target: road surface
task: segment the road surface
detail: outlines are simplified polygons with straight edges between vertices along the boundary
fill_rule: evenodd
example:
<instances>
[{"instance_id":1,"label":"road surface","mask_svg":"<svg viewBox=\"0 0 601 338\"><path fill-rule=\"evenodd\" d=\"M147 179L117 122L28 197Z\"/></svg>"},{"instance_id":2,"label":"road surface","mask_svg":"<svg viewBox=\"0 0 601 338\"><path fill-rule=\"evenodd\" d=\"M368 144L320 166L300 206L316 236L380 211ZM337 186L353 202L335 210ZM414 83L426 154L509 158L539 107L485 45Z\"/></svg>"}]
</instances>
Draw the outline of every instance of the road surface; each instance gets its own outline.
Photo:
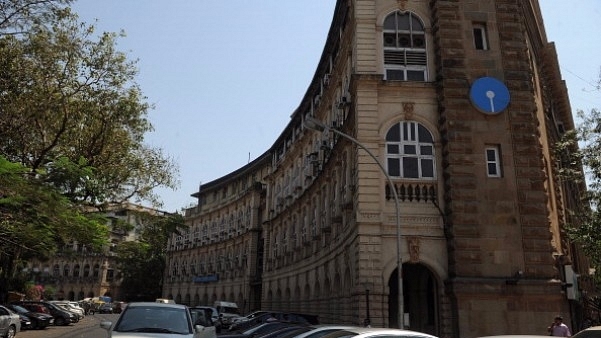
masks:
<instances>
[{"instance_id":1,"label":"road surface","mask_svg":"<svg viewBox=\"0 0 601 338\"><path fill-rule=\"evenodd\" d=\"M94 315L88 315L77 323L71 324L67 326L50 326L43 330L25 330L18 333L15 338L107 338L108 336L107 331L99 327L100 321L114 321L118 318L118 314L98 314Z\"/></svg>"}]
</instances>

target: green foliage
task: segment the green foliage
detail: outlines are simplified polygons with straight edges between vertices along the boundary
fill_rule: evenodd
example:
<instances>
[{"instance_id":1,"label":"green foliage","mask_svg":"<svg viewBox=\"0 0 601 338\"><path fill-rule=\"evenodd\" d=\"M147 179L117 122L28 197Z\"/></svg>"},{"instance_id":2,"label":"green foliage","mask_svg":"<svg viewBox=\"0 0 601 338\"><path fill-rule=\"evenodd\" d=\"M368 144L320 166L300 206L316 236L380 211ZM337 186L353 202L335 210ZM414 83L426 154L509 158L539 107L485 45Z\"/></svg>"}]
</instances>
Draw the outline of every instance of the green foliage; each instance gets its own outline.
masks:
<instances>
[{"instance_id":1,"label":"green foliage","mask_svg":"<svg viewBox=\"0 0 601 338\"><path fill-rule=\"evenodd\" d=\"M116 248L118 269L123 272L123 280L121 284L122 293L121 298L127 301L151 301L161 296L163 281L163 277L166 267L166 250L168 240L172 234L178 233L178 229L185 227L183 216L176 214L167 216L138 213L137 217L139 226L138 241L134 242L129 241L120 243Z\"/></svg>"},{"instance_id":2,"label":"green foliage","mask_svg":"<svg viewBox=\"0 0 601 338\"><path fill-rule=\"evenodd\" d=\"M131 200L148 202L160 208L160 198L153 193L155 187L176 188L177 166L160 150L144 144L144 135L153 130L146 113L151 109L135 80L137 74L136 63L116 49L116 40L124 34L106 33L94 36L94 27L79 22L68 6L72 0L0 0L0 259L0 293L18 283L18 270L22 262L34 257L40 259L50 257L65 244L74 241L93 250L101 250L109 240L106 220L97 212L105 205ZM123 231L128 229L127 224L121 224Z\"/></svg>"},{"instance_id":3,"label":"green foliage","mask_svg":"<svg viewBox=\"0 0 601 338\"><path fill-rule=\"evenodd\" d=\"M577 129L566 133L556 147L556 153L561 162L560 173L565 180L575 182L589 188L581 190L581 196L573 196L581 198L583 208L578 210L571 210L571 219L573 220L567 230L570 238L582 248L597 269L601 268L601 220L601 214L599 208L601 200L601 114L598 110L594 109L588 114L582 111L577 112L579 123Z\"/></svg>"},{"instance_id":4,"label":"green foliage","mask_svg":"<svg viewBox=\"0 0 601 338\"><path fill-rule=\"evenodd\" d=\"M0 289L7 291L9 290L23 288L23 280L19 270L22 266L19 262L33 258L44 259L53 256L61 246L72 241L76 241L92 249L100 250L108 242L108 231L105 218L86 212L80 208L65 196L56 188L40 179L43 175L36 174L20 164L13 163L0 156Z\"/></svg>"},{"instance_id":5,"label":"green foliage","mask_svg":"<svg viewBox=\"0 0 601 338\"><path fill-rule=\"evenodd\" d=\"M17 35L25 33L33 24L41 25L51 20L52 17L60 16L66 5L72 3L72 0L4 0L0 2L0 36L5 35Z\"/></svg>"},{"instance_id":6,"label":"green foliage","mask_svg":"<svg viewBox=\"0 0 601 338\"><path fill-rule=\"evenodd\" d=\"M0 153L13 162L21 163L35 171L41 170L52 175L47 178L61 188L65 195L75 201L92 205L100 203L121 202L131 198L148 201L155 206L160 206L159 197L153 194L153 189L160 186L175 188L177 168L161 149L151 148L144 144L144 135L154 129L145 116L150 108L134 79L137 74L135 62L128 61L126 55L115 49L117 33L104 33L93 41L94 27L79 23L76 16L64 10L62 15L43 25L33 25L28 32L18 36L10 35L0 36L0 112L0 137L7 142L0 143Z\"/></svg>"},{"instance_id":7,"label":"green foliage","mask_svg":"<svg viewBox=\"0 0 601 338\"><path fill-rule=\"evenodd\" d=\"M47 257L55 253L58 247L66 242L74 240L93 248L99 248L106 244L108 233L105 219L83 211L75 205L55 188L41 181L37 176L33 175L22 165L9 162L0 155L0 241L3 254L15 254L19 257Z\"/></svg>"}]
</instances>

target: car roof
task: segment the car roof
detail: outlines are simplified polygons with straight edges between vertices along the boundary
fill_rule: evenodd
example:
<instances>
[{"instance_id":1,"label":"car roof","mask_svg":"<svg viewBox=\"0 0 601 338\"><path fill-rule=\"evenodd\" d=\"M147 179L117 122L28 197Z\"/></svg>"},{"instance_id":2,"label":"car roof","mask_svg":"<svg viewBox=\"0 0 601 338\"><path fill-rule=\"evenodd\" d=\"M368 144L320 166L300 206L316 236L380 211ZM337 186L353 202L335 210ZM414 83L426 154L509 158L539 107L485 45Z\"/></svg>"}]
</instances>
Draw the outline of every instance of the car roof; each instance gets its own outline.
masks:
<instances>
[{"instance_id":1,"label":"car roof","mask_svg":"<svg viewBox=\"0 0 601 338\"><path fill-rule=\"evenodd\" d=\"M149 302L133 302L128 304L127 308L134 307L152 307L173 308L182 308L187 309L186 305L180 304L167 303Z\"/></svg>"},{"instance_id":2,"label":"car roof","mask_svg":"<svg viewBox=\"0 0 601 338\"><path fill-rule=\"evenodd\" d=\"M572 337L577 338L594 338L599 336L599 333L596 331L601 331L601 326L594 326L583 330L573 335L572 336Z\"/></svg>"},{"instance_id":3,"label":"car roof","mask_svg":"<svg viewBox=\"0 0 601 338\"><path fill-rule=\"evenodd\" d=\"M519 334L515 334L513 335L496 335L477 337L480 338L537 338L548 337L548 335L539 335Z\"/></svg>"},{"instance_id":4,"label":"car roof","mask_svg":"<svg viewBox=\"0 0 601 338\"><path fill-rule=\"evenodd\" d=\"M348 336L348 332L352 333L356 336L367 335L373 333L377 333L383 335L399 335L421 337L438 338L432 335L416 331L384 328L357 327L335 331L323 337L331 337Z\"/></svg>"},{"instance_id":5,"label":"car roof","mask_svg":"<svg viewBox=\"0 0 601 338\"><path fill-rule=\"evenodd\" d=\"M594 327L590 327L584 330L601 330L601 326L592 326Z\"/></svg>"},{"instance_id":6,"label":"car roof","mask_svg":"<svg viewBox=\"0 0 601 338\"><path fill-rule=\"evenodd\" d=\"M322 325L312 325L313 329L295 336L295 338L303 338L307 336L309 336L318 332L329 330L346 330L350 329L357 328L356 326L351 326L324 324L320 324Z\"/></svg>"}]
</instances>

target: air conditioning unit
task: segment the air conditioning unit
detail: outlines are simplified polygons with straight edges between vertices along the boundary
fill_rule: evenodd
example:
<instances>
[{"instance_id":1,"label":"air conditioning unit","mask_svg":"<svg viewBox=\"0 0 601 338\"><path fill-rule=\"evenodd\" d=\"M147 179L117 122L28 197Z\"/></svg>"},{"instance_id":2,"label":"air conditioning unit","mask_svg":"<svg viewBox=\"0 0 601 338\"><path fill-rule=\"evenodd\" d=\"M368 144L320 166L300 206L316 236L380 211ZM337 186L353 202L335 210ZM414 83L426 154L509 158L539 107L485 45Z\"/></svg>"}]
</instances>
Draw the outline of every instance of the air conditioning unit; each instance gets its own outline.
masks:
<instances>
[{"instance_id":1,"label":"air conditioning unit","mask_svg":"<svg viewBox=\"0 0 601 338\"><path fill-rule=\"evenodd\" d=\"M339 100L337 106L338 109L343 109L350 104L346 96L342 96Z\"/></svg>"},{"instance_id":2,"label":"air conditioning unit","mask_svg":"<svg viewBox=\"0 0 601 338\"><path fill-rule=\"evenodd\" d=\"M317 94L314 98L314 104L315 106L319 105L321 99L321 95Z\"/></svg>"}]
</instances>

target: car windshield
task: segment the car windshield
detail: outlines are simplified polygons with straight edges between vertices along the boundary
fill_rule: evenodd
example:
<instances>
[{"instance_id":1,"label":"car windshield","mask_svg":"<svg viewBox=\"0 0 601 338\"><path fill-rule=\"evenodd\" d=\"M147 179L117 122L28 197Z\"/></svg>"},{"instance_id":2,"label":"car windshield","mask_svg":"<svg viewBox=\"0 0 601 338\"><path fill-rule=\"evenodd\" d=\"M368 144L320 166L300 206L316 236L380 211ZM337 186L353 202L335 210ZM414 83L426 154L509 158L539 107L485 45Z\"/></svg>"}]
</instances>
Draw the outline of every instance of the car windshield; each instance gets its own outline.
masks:
<instances>
[{"instance_id":1,"label":"car windshield","mask_svg":"<svg viewBox=\"0 0 601 338\"><path fill-rule=\"evenodd\" d=\"M128 307L122 314L113 330L117 332L138 332L161 333L165 333L188 334L193 332L185 308L170 308L149 306L137 307Z\"/></svg>"},{"instance_id":2,"label":"car windshield","mask_svg":"<svg viewBox=\"0 0 601 338\"><path fill-rule=\"evenodd\" d=\"M23 307L22 307L18 305L12 305L12 309L13 309L17 312L22 313L26 313L31 312L29 311Z\"/></svg>"}]
</instances>

